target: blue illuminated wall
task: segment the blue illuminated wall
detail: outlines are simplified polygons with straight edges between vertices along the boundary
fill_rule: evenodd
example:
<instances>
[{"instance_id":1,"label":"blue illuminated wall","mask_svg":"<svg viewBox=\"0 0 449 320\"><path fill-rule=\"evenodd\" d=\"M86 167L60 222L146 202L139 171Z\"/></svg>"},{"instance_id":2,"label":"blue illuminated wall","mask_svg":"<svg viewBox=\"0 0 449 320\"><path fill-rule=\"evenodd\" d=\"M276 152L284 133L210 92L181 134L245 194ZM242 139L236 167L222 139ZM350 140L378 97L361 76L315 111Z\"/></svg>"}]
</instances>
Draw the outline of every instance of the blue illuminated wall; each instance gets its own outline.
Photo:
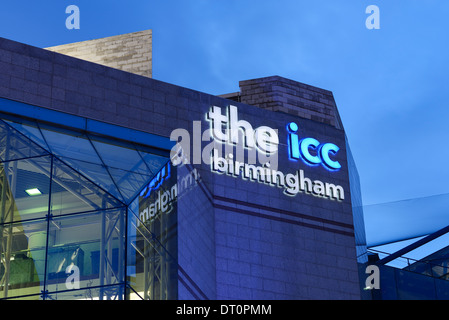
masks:
<instances>
[{"instance_id":1,"label":"blue illuminated wall","mask_svg":"<svg viewBox=\"0 0 449 320\"><path fill-rule=\"evenodd\" d=\"M209 128L205 116L212 105L224 109L231 104L238 107L239 117L251 123L254 127L267 126L279 130L279 169L286 173L292 173L302 170L306 178L341 186L345 192L344 200L329 199L299 192L295 197L285 195L282 189L260 183L211 172L209 165L203 164L185 168L184 177L196 169L201 179L188 196L178 199L178 272L177 295L181 299L360 299L356 252L356 240L345 134L331 92L279 77L271 77L242 82L240 96L230 100L102 66L4 39L0 39L0 97L40 107L20 116L59 123L63 120L56 118L46 118L46 110L54 110L79 117L102 124L119 126L119 131L136 130L153 136L147 141L138 140L140 144L161 148L160 139L166 139L174 129L183 128L193 133L193 121L201 121L202 130ZM298 125L298 138L311 137L323 143L332 143L340 148L335 154L325 153L342 166L338 170L327 170L324 165L310 166L301 161L290 161L288 151L288 139L286 127L292 121ZM15 114L19 109L1 107L4 113ZM141 139L139 134L128 139Z\"/></svg>"},{"instance_id":2,"label":"blue illuminated wall","mask_svg":"<svg viewBox=\"0 0 449 320\"><path fill-rule=\"evenodd\" d=\"M285 172L294 172L299 169L304 170L306 176L312 180L326 181L343 186L345 190L345 201L339 201L326 199L309 194L300 193L293 197L286 196L282 189L250 181L244 181L223 175L213 176L213 184L215 207L215 220L217 267L217 297L229 299L236 298L263 299L329 299L338 298L349 299L359 297L353 220L344 131L309 119L299 119L287 113L281 113L271 116L272 112L242 107L241 117L258 126L263 124L275 128L279 128L279 169ZM313 137L320 141L329 141L341 147L336 159L343 165L340 171L329 171L321 165L311 166L300 160L292 162L288 156L288 137L284 126L294 120L298 123L303 137Z\"/></svg>"}]
</instances>

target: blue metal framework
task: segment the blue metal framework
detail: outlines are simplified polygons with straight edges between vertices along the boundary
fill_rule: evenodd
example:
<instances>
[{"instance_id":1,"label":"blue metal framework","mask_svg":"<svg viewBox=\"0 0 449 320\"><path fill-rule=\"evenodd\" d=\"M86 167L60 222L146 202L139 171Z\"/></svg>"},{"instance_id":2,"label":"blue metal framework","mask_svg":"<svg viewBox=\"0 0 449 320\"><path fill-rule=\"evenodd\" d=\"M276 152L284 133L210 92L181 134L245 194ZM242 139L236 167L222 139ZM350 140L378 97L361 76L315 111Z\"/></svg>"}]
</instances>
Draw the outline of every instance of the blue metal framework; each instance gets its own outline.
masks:
<instances>
[{"instance_id":1,"label":"blue metal framework","mask_svg":"<svg viewBox=\"0 0 449 320\"><path fill-rule=\"evenodd\" d=\"M135 208L139 194L167 162L172 143L166 138L54 111L9 100L0 99L0 167L0 299L137 299L174 298L167 294L167 283L159 282L160 294L140 293L136 282L138 266L138 243L145 243L145 248L151 247L153 256L167 264L176 264L176 257L165 249L163 243L145 226L136 227L139 213ZM143 276L153 279L153 275Z\"/></svg>"}]
</instances>

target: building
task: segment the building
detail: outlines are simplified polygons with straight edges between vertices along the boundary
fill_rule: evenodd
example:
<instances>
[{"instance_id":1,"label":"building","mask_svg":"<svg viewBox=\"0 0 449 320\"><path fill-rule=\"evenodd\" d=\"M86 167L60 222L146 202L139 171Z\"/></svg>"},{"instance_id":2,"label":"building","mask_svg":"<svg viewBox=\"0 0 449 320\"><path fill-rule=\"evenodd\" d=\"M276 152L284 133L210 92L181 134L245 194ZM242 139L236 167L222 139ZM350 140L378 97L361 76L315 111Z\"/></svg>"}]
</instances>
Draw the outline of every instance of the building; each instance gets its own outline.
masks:
<instances>
[{"instance_id":1,"label":"building","mask_svg":"<svg viewBox=\"0 0 449 320\"><path fill-rule=\"evenodd\" d=\"M105 60L93 62L68 56L85 45L44 49L0 38L0 115L1 243L0 298L8 299L361 299L357 257L366 256L360 189L357 172L333 95L329 91L277 76L241 81L240 92L216 96L151 79L151 64L133 69L119 57L129 61L130 57L113 50L113 66ZM117 38L100 40L90 48L107 46ZM142 59L151 63L151 54Z\"/></svg>"},{"instance_id":2,"label":"building","mask_svg":"<svg viewBox=\"0 0 449 320\"><path fill-rule=\"evenodd\" d=\"M361 271L367 264L376 265L379 269L378 282L376 290L363 290L363 295L365 299L388 300L447 300L449 296L449 262L448 247L449 229L447 217L447 208L449 201L449 194L440 194L432 196L409 199L387 203L364 206L366 229L366 242L368 249L368 260L365 265L361 264ZM394 226L394 228L378 228L379 224L387 226ZM367 286L372 286L369 280Z\"/></svg>"}]
</instances>

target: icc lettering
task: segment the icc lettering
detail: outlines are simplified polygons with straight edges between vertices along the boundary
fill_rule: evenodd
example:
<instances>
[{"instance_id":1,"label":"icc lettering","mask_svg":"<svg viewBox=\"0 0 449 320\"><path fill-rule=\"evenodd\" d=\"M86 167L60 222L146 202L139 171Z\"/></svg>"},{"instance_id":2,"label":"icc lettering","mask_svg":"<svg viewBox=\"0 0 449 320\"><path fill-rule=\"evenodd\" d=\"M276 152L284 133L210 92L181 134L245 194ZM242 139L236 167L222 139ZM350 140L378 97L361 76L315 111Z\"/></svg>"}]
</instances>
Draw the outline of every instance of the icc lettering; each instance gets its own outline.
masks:
<instances>
[{"instance_id":1,"label":"icc lettering","mask_svg":"<svg viewBox=\"0 0 449 320\"><path fill-rule=\"evenodd\" d=\"M337 161L332 159L339 151L339 147L331 143L321 143L316 139L308 137L300 140L297 134L298 126L296 123L292 122L287 125L289 157L294 160L302 160L307 164L312 166L322 164L327 169L331 171L339 171L342 165Z\"/></svg>"}]
</instances>

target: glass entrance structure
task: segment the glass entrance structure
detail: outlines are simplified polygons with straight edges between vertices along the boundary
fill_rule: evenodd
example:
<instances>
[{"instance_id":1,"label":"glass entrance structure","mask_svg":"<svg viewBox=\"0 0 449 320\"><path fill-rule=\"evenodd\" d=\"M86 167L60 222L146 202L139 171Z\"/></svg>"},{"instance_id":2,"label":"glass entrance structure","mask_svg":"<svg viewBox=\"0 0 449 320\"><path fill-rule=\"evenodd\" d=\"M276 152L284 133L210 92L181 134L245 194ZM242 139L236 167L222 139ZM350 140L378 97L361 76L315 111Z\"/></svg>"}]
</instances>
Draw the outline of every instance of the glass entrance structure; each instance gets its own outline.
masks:
<instances>
[{"instance_id":1,"label":"glass entrance structure","mask_svg":"<svg viewBox=\"0 0 449 320\"><path fill-rule=\"evenodd\" d=\"M161 204L149 215L141 214L143 201L154 181L166 175L169 165L168 151L130 141L126 141L81 128L76 128L4 115L0 122L0 299L176 299L177 274L176 215L175 197L167 198L163 208L171 207L171 214L162 214ZM105 124L98 123L97 129Z\"/></svg>"}]
</instances>

